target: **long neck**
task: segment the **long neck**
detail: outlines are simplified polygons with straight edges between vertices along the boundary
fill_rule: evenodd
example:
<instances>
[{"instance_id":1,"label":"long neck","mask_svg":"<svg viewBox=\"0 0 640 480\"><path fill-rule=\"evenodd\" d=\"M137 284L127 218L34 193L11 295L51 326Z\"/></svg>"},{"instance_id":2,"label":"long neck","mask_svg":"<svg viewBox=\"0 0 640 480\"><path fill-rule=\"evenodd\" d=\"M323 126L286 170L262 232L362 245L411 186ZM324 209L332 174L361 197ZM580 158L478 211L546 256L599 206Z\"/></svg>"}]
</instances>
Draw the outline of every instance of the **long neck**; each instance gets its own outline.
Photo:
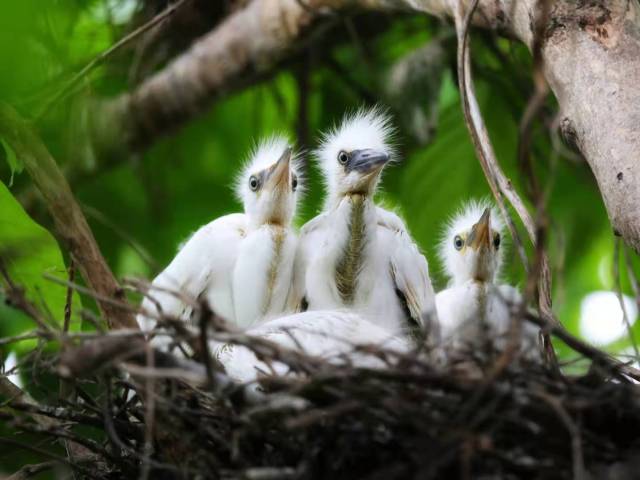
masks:
<instances>
[{"instance_id":1,"label":"long neck","mask_svg":"<svg viewBox=\"0 0 640 480\"><path fill-rule=\"evenodd\" d=\"M282 249L286 233L284 228L280 227L272 227L270 230L273 243L273 256L267 272L267 287L265 291L265 296L263 300L262 314L266 314L269 310L271 306L274 291L282 257Z\"/></svg>"},{"instance_id":2,"label":"long neck","mask_svg":"<svg viewBox=\"0 0 640 480\"><path fill-rule=\"evenodd\" d=\"M335 209L346 199L357 197L363 197L365 202L373 203L376 192L377 182L373 182L356 191L345 191L335 185L329 184L327 192L324 201L323 211L330 211Z\"/></svg>"},{"instance_id":3,"label":"long neck","mask_svg":"<svg viewBox=\"0 0 640 480\"><path fill-rule=\"evenodd\" d=\"M337 288L342 300L346 304L353 304L358 281L358 275L362 267L364 248L367 240L366 233L365 211L367 203L372 201L368 197L361 195L352 195L347 199L350 203L350 209L348 217L348 233L346 243L341 257L340 257L336 266L336 282Z\"/></svg>"}]
</instances>

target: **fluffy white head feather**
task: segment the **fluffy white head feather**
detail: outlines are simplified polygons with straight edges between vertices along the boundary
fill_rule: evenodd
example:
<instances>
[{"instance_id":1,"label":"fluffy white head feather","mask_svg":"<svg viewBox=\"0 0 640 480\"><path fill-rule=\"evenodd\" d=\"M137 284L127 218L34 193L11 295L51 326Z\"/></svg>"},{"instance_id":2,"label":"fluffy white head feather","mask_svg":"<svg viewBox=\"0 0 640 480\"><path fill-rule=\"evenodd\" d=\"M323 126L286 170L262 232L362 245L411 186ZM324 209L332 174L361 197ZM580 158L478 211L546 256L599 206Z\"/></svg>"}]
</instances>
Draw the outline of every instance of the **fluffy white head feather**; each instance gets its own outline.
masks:
<instances>
[{"instance_id":1,"label":"fluffy white head feather","mask_svg":"<svg viewBox=\"0 0 640 480\"><path fill-rule=\"evenodd\" d=\"M279 161L291 147L286 137L282 136L274 136L264 139L256 144L236 179L235 188L236 196L243 205L245 213L249 216L251 223L255 226L267 223L276 223L285 226L289 225L295 213L297 202L303 191L303 181L299 155L292 152L288 164L288 168L280 172L277 167Z\"/></svg>"},{"instance_id":2,"label":"fluffy white head feather","mask_svg":"<svg viewBox=\"0 0 640 480\"><path fill-rule=\"evenodd\" d=\"M327 204L334 204L343 196L350 193L361 193L373 195L380 177L382 167L370 175L354 169L348 170L339 160L341 152L348 154L357 151L368 150L382 153L387 155L388 159L386 163L395 159L395 149L393 145L393 139L395 132L390 116L381 108L377 106L369 109L362 108L354 113L345 115L341 123L323 135L321 144L315 152L316 159L324 175L327 191Z\"/></svg>"},{"instance_id":3,"label":"fluffy white head feather","mask_svg":"<svg viewBox=\"0 0 640 480\"><path fill-rule=\"evenodd\" d=\"M470 280L478 279L478 272L483 272L482 279L488 282L494 282L501 268L504 246L502 240L504 229L504 222L490 201L486 200L472 200L464 205L447 223L439 248L439 255L451 284L460 284ZM491 248L482 254L478 251L468 246L467 241L474 225L478 223L486 209L490 209L490 228L489 237L491 241Z\"/></svg>"}]
</instances>

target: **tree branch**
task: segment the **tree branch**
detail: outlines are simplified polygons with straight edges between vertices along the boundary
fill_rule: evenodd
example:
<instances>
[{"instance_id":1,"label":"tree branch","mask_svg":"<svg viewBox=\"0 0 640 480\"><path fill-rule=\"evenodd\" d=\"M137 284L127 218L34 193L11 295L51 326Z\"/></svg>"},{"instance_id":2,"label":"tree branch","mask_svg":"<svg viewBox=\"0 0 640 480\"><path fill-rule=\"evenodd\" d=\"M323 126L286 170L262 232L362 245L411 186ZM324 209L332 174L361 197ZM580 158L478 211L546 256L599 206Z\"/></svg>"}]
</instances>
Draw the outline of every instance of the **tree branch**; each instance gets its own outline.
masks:
<instances>
[{"instance_id":1,"label":"tree branch","mask_svg":"<svg viewBox=\"0 0 640 480\"><path fill-rule=\"evenodd\" d=\"M44 197L48 208L53 218L58 234L66 245L89 286L99 294L107 298L121 302L125 301L124 292L118 284L101 253L83 214L73 195L67 182L47 148L27 122L23 120L15 110L6 104L0 103L0 136L7 141L24 164L33 181ZM129 311L109 302L98 299L98 304L110 327L123 328L138 328L135 318Z\"/></svg>"}]
</instances>

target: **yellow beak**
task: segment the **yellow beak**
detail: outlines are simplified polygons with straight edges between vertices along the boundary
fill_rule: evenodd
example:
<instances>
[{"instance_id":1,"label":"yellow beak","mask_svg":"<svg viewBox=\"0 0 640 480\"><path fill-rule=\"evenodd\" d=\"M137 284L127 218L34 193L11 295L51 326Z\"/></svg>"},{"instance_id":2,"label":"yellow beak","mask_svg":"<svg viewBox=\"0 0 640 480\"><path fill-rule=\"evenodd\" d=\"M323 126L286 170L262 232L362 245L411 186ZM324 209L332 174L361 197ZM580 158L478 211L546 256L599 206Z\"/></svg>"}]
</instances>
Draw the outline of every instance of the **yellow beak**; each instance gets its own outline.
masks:
<instances>
[{"instance_id":1,"label":"yellow beak","mask_svg":"<svg viewBox=\"0 0 640 480\"><path fill-rule=\"evenodd\" d=\"M290 161L292 156L292 152L291 148L287 147L275 165L271 167L268 178L268 184L271 189L285 189L289 188L290 178Z\"/></svg>"},{"instance_id":2,"label":"yellow beak","mask_svg":"<svg viewBox=\"0 0 640 480\"><path fill-rule=\"evenodd\" d=\"M472 228L467 240L467 245L477 251L483 248L490 248L491 245L490 211L487 207L484 211L480 219Z\"/></svg>"}]
</instances>

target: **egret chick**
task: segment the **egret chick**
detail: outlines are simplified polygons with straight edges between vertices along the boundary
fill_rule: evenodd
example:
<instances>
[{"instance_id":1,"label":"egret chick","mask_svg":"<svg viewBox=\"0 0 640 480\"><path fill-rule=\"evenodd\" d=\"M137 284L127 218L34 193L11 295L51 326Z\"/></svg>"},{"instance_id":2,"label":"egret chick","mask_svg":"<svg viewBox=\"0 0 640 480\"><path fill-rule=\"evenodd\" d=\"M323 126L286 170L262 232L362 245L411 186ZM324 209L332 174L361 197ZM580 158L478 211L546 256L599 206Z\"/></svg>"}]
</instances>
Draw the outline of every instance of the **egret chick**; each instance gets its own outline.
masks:
<instances>
[{"instance_id":1,"label":"egret chick","mask_svg":"<svg viewBox=\"0 0 640 480\"><path fill-rule=\"evenodd\" d=\"M374 198L383 170L392 160L395 154L391 142L393 130L389 117L376 107L370 110L361 110L344 118L341 125L325 135L316 156L323 173L326 187L326 198L323 212L303 227L298 247L292 293L292 305L299 310L316 310L351 309L391 332L421 334L426 317L435 321L434 293L429 276L427 260L419 251L401 219L395 214L376 206Z\"/></svg>"},{"instance_id":2,"label":"egret chick","mask_svg":"<svg viewBox=\"0 0 640 480\"><path fill-rule=\"evenodd\" d=\"M301 179L297 160L285 137L272 137L259 144L237 178L236 193L244 208L244 213L230 214L219 218L202 227L191 236L168 267L154 280L148 296L143 303L143 311L151 314L137 316L142 330L149 331L155 324L154 316L160 313L188 320L191 316L194 302L198 299L206 300L211 308L220 316L240 326L249 326L261 319L283 313L291 283L297 238L291 225L301 187Z\"/></svg>"},{"instance_id":3,"label":"egret chick","mask_svg":"<svg viewBox=\"0 0 640 480\"><path fill-rule=\"evenodd\" d=\"M482 349L491 343L498 350L504 348L511 322L511 307L520 305L521 296L517 289L509 285L497 283L503 259L504 249L502 239L504 224L489 202L469 202L448 224L440 246L440 255L450 282L448 287L436 295L436 303L441 330L442 340L446 346L456 350L469 348ZM522 339L522 350L528 354L537 355L536 345L538 333L536 328L528 324L523 324Z\"/></svg>"},{"instance_id":4,"label":"egret chick","mask_svg":"<svg viewBox=\"0 0 640 480\"><path fill-rule=\"evenodd\" d=\"M375 350L361 347L380 347L385 351L401 354L409 352L412 346L404 339L396 337L385 329L370 322L358 314L342 311L308 311L270 320L248 329L245 335L269 341L277 346L289 349L311 356L319 358L336 365L349 365L362 368L384 368L386 364ZM258 358L250 348L230 343L219 343L215 342L211 349L213 355L224 367L227 374L232 380L242 383L248 383L256 381L260 375L273 374L284 376L292 374L288 365L280 361L267 362Z\"/></svg>"}]
</instances>

